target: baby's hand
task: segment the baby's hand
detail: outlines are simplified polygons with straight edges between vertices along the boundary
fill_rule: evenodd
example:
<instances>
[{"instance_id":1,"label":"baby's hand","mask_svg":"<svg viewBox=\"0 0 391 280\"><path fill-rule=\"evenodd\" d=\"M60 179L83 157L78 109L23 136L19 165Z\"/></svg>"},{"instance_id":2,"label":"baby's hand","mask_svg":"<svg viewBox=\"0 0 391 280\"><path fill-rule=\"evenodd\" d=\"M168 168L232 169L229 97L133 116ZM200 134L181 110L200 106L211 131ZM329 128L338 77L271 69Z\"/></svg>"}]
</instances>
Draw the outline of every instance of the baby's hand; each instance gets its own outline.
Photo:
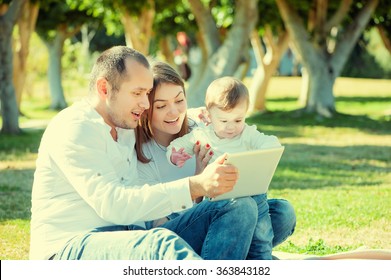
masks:
<instances>
[{"instance_id":1,"label":"baby's hand","mask_svg":"<svg viewBox=\"0 0 391 280\"><path fill-rule=\"evenodd\" d=\"M192 156L185 152L183 147L182 149L181 147L177 152L174 146L172 149L172 153L170 159L172 163L179 167L183 167L183 166L187 160L191 158Z\"/></svg>"},{"instance_id":2,"label":"baby's hand","mask_svg":"<svg viewBox=\"0 0 391 280\"><path fill-rule=\"evenodd\" d=\"M204 108L202 108L200 113L198 115L199 119L207 126L211 123L209 116L209 115L208 111Z\"/></svg>"}]
</instances>

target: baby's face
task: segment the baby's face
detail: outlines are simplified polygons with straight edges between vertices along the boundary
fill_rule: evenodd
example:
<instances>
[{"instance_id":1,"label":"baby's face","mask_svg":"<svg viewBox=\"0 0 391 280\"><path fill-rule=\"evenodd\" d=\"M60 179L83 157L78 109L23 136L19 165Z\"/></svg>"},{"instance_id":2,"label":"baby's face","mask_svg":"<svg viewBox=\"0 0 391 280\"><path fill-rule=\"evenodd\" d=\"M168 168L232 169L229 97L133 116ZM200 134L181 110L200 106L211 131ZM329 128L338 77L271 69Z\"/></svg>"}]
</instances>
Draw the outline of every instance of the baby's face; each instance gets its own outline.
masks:
<instances>
[{"instance_id":1,"label":"baby's face","mask_svg":"<svg viewBox=\"0 0 391 280\"><path fill-rule=\"evenodd\" d=\"M242 133L245 123L245 118L247 111L248 107L246 101L241 101L243 102L238 103L236 107L228 111L224 111L220 109L215 106L209 109L209 116L214 129L216 135L220 138L233 138Z\"/></svg>"}]
</instances>

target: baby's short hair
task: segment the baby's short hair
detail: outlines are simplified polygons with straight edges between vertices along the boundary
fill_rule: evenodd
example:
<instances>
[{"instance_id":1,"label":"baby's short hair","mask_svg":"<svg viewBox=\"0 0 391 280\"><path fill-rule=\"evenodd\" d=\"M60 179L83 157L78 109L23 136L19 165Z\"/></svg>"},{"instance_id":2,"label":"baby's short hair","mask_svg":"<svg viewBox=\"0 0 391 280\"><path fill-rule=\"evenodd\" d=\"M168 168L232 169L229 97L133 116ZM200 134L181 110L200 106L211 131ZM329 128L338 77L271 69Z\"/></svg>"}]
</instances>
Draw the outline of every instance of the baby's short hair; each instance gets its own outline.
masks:
<instances>
[{"instance_id":1,"label":"baby's short hair","mask_svg":"<svg viewBox=\"0 0 391 280\"><path fill-rule=\"evenodd\" d=\"M206 91L205 104L206 108L209 109L214 106L215 106L224 111L230 110L234 108L238 103L244 100L247 104L248 107L249 103L249 93L247 87L239 80L233 77L227 76L215 80L210 84Z\"/></svg>"}]
</instances>

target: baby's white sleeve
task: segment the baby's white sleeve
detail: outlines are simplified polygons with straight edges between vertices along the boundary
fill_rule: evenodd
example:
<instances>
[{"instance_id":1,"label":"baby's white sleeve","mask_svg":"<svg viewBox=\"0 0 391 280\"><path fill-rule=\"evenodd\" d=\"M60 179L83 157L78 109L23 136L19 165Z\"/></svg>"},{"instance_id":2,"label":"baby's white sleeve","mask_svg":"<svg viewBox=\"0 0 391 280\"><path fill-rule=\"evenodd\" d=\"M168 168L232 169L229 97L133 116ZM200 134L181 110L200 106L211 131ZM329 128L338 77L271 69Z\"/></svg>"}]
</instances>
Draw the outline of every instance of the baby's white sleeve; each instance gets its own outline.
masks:
<instances>
[{"instance_id":1,"label":"baby's white sleeve","mask_svg":"<svg viewBox=\"0 0 391 280\"><path fill-rule=\"evenodd\" d=\"M187 134L181 137L174 139L167 148L166 156L168 161L172 164L171 161L171 157L173 147L177 151L182 148L184 148L184 151L190 155L193 155L194 153L193 149L195 144L194 135L195 128L194 130Z\"/></svg>"},{"instance_id":2,"label":"baby's white sleeve","mask_svg":"<svg viewBox=\"0 0 391 280\"><path fill-rule=\"evenodd\" d=\"M250 139L250 145L252 149L264 149L280 147L282 145L281 144L276 136L272 135L265 135L265 134L258 131L255 125L247 127L247 131L248 135L247 134L246 139Z\"/></svg>"}]
</instances>

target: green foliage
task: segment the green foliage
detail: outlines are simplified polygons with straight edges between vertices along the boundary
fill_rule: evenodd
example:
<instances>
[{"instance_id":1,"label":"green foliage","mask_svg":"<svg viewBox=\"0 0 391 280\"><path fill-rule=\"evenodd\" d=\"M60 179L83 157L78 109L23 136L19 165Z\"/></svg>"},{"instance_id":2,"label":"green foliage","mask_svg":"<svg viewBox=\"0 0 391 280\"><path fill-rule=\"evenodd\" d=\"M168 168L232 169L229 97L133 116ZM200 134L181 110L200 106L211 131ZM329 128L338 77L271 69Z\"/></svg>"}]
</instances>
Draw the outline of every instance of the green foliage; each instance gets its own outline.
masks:
<instances>
[{"instance_id":1,"label":"green foliage","mask_svg":"<svg viewBox=\"0 0 391 280\"><path fill-rule=\"evenodd\" d=\"M113 46L118 45L126 45L125 37L124 37L123 33L119 34L115 33L112 33L108 31L104 28L100 28L96 30L96 33L94 37L91 41L90 44L90 48L89 48L91 52L101 52Z\"/></svg>"},{"instance_id":2,"label":"green foliage","mask_svg":"<svg viewBox=\"0 0 391 280\"><path fill-rule=\"evenodd\" d=\"M389 78L391 73L386 73L390 70L384 69L379 64L374 56L368 52L368 47L369 41L362 36L361 38L355 46L353 50L350 55L349 59L345 65L344 69L340 75L346 77L367 78Z\"/></svg>"},{"instance_id":3,"label":"green foliage","mask_svg":"<svg viewBox=\"0 0 391 280\"><path fill-rule=\"evenodd\" d=\"M115 9L119 6L116 5L118 1L100 0L67 0L67 2L72 9L77 9L81 11L85 11L90 17L96 19L102 25L109 35L115 34L117 36L123 33L123 27L120 20L120 13ZM132 0L128 2L133 2ZM101 28L101 26L98 27Z\"/></svg>"},{"instance_id":4,"label":"green foliage","mask_svg":"<svg viewBox=\"0 0 391 280\"><path fill-rule=\"evenodd\" d=\"M10 4L12 1L13 0L0 0L0 4Z\"/></svg>"},{"instance_id":5,"label":"green foliage","mask_svg":"<svg viewBox=\"0 0 391 280\"><path fill-rule=\"evenodd\" d=\"M278 10L278 8L274 0L270 0L266 1L262 1L258 2L258 15L259 13L257 27L261 32L261 35L266 24L270 26L273 30L280 29L284 29L284 25Z\"/></svg>"},{"instance_id":6,"label":"green foliage","mask_svg":"<svg viewBox=\"0 0 391 280\"><path fill-rule=\"evenodd\" d=\"M221 0L216 2L214 6L211 6L211 12L215 20L217 28L228 28L232 25L235 11L235 2L231 0Z\"/></svg>"},{"instance_id":7,"label":"green foliage","mask_svg":"<svg viewBox=\"0 0 391 280\"><path fill-rule=\"evenodd\" d=\"M82 10L76 7L68 5L67 1L48 0L45 5L41 5L39 12L36 26L36 30L40 37L49 42L53 40L56 35L58 28L73 29L80 27L84 23L93 19L87 12L86 10Z\"/></svg>"},{"instance_id":8,"label":"green foliage","mask_svg":"<svg viewBox=\"0 0 391 280\"><path fill-rule=\"evenodd\" d=\"M384 72L388 73L388 77L391 77L391 54L386 48L378 32L377 28L372 28L372 29L365 33L365 38L368 42L367 47L368 52L373 56L374 56L376 61L383 70Z\"/></svg>"},{"instance_id":9,"label":"green foliage","mask_svg":"<svg viewBox=\"0 0 391 280\"><path fill-rule=\"evenodd\" d=\"M185 31L189 34L193 34L196 32L197 28L194 16L190 12L189 6L187 2L183 1L175 0L177 1L156 1L156 14L153 27L156 37L157 42L162 36L172 35L175 36L177 32Z\"/></svg>"},{"instance_id":10,"label":"green foliage","mask_svg":"<svg viewBox=\"0 0 391 280\"><path fill-rule=\"evenodd\" d=\"M380 0L377 8L372 18L372 20L369 27L370 28L377 25L381 25L385 27L385 28L388 33L388 38L391 38L391 5L390 1L386 0Z\"/></svg>"}]
</instances>

